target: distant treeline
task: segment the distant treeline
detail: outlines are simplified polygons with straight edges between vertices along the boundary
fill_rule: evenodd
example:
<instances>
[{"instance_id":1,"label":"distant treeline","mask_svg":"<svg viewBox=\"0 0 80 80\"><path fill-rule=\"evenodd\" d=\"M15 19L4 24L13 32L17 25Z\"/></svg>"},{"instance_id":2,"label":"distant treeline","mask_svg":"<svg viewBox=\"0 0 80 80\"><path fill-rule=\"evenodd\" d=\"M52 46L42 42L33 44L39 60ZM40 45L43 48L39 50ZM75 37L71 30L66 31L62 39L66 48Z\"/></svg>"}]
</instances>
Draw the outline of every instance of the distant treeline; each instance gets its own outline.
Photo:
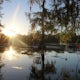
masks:
<instances>
[{"instance_id":1,"label":"distant treeline","mask_svg":"<svg viewBox=\"0 0 80 80\"><path fill-rule=\"evenodd\" d=\"M0 34L0 46L2 46L8 43L9 41L9 37L3 34Z\"/></svg>"},{"instance_id":2,"label":"distant treeline","mask_svg":"<svg viewBox=\"0 0 80 80\"><path fill-rule=\"evenodd\" d=\"M40 43L41 39L41 35L40 34L34 35L30 34L28 35L17 35L12 41L13 45L17 46L21 46L32 45L38 45ZM58 35L45 35L44 42L47 43L60 43L60 34L56 34ZM80 43L80 36L76 35L75 35L71 37L72 38L65 43ZM64 41L65 41L65 40L64 39Z\"/></svg>"}]
</instances>

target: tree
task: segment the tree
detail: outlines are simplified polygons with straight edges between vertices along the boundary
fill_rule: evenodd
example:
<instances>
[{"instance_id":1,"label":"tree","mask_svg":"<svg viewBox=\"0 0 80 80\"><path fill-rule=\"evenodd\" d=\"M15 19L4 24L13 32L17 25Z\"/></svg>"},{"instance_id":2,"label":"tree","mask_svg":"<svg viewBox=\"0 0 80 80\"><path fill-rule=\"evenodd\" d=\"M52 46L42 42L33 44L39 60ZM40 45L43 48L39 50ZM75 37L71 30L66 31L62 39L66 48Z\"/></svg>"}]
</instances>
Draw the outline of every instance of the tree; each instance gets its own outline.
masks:
<instances>
[{"instance_id":1,"label":"tree","mask_svg":"<svg viewBox=\"0 0 80 80\"><path fill-rule=\"evenodd\" d=\"M43 39L43 37L44 39L43 34L48 33L46 34L50 33L51 34L60 32L60 33L64 33L69 32L76 33L76 30L79 30L78 19L79 15L79 11L80 7L79 5L80 1L78 0L50 0L51 4L51 8L45 7L47 3L48 4L47 0L30 0L30 11L31 9L31 5L33 6L34 3L37 3L40 7L42 9L36 12L35 10L35 12L31 12L30 16L29 14L30 18L30 21L32 26L32 30L36 28L37 26L40 27L41 27L40 30L42 34L42 38L43 36L42 40L44 43ZM70 34L69 34L69 35L73 36ZM71 38L70 36L69 38ZM60 31L61 29L61 32Z\"/></svg>"},{"instance_id":2,"label":"tree","mask_svg":"<svg viewBox=\"0 0 80 80\"><path fill-rule=\"evenodd\" d=\"M31 23L33 28L32 29L34 29L35 26L39 25L39 26L42 26L42 42L44 37L43 35L44 35L44 9L46 9L44 7L45 6L45 0L42 1L41 0L31 0L31 4L33 4L33 2L35 2L38 3L42 7L42 11L41 12L36 12L36 13L35 12L33 17L35 18L31 19ZM31 9L31 6L30 6L30 9ZM35 16L35 17L34 16Z\"/></svg>"},{"instance_id":3,"label":"tree","mask_svg":"<svg viewBox=\"0 0 80 80\"><path fill-rule=\"evenodd\" d=\"M2 31L3 25L1 24L1 20L3 16L2 9L2 5L4 1L11 1L9 0L0 0L0 33Z\"/></svg>"},{"instance_id":4,"label":"tree","mask_svg":"<svg viewBox=\"0 0 80 80\"><path fill-rule=\"evenodd\" d=\"M34 27L38 25L39 26L41 26L41 35L42 33L41 41L39 47L41 49L41 53L42 67L42 80L44 80L44 47L45 49L44 40L44 31L45 23L45 19L46 17L44 16L48 16L46 14L47 9L45 7L46 0L30 0L30 11L31 9L31 4L35 3L34 2L38 3L41 8L41 11L36 13L37 12L33 13L37 16L31 17L32 30L33 28L34 30Z\"/></svg>"},{"instance_id":5,"label":"tree","mask_svg":"<svg viewBox=\"0 0 80 80\"><path fill-rule=\"evenodd\" d=\"M33 29L36 29L37 26L40 27L39 31L40 29L42 36L42 45L44 42L44 37L45 33L50 34L48 33L52 34L54 30L56 33L56 29L54 29L52 22L50 19L50 14L51 16L50 10L49 10L45 7L46 5L46 0L30 0L30 3L31 1L30 8L31 11L31 4L33 5L33 2L35 2L40 6L39 9L41 9L37 12L33 12L32 14L30 13L29 15L32 28L32 30L36 31Z\"/></svg>"},{"instance_id":6,"label":"tree","mask_svg":"<svg viewBox=\"0 0 80 80\"><path fill-rule=\"evenodd\" d=\"M55 21L55 23L58 28L58 32L59 31L61 27L61 32L59 33L63 34L64 32L64 38L68 33L69 37L66 37L70 39L71 37L69 36L73 36L70 34L76 33L76 31L80 29L79 25L78 27L78 21L80 21L76 19L78 19L80 14L79 15L80 10L79 12L80 8L79 4L80 2L80 1L78 0L51 0L53 1L52 4L52 19L54 20L53 24Z\"/></svg>"}]
</instances>

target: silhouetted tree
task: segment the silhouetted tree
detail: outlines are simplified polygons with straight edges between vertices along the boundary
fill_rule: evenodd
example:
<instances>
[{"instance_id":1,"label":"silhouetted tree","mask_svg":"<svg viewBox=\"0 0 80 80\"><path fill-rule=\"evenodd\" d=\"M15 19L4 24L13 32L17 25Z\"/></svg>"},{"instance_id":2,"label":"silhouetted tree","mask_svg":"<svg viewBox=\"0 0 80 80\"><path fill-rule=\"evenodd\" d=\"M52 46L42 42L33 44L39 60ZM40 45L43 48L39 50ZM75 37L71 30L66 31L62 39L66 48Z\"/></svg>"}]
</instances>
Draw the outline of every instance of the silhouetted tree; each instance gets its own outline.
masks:
<instances>
[{"instance_id":1,"label":"silhouetted tree","mask_svg":"<svg viewBox=\"0 0 80 80\"><path fill-rule=\"evenodd\" d=\"M40 6L39 10L40 9L39 11L32 12L29 14L30 18L31 26L32 24L32 29L35 29L35 27L40 26L41 28L40 30L42 33L42 38L44 34L43 33L51 33L51 34L60 32L61 33L65 33L65 34L63 35L67 35L66 32L67 33L70 32L72 34L69 34L71 37L74 31L76 33L77 28L79 30L78 22L79 20L78 21L79 16L79 12L80 6L79 7L80 1L78 0L52 0L48 1L51 2L51 8L45 7L47 3L48 4L47 0L30 0L30 11L31 9L31 5L33 6L34 3L36 3ZM71 38L70 36L69 38ZM42 41L44 41L43 39Z\"/></svg>"}]
</instances>

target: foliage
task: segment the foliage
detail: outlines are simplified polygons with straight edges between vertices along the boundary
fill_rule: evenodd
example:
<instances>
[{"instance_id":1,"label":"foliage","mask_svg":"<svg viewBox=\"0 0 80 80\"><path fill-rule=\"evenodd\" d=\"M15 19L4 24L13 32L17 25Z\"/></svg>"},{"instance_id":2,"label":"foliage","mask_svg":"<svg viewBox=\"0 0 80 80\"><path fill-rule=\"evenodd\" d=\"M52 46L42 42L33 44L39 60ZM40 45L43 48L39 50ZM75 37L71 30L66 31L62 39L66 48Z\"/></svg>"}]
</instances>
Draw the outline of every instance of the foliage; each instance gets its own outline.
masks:
<instances>
[{"instance_id":1,"label":"foliage","mask_svg":"<svg viewBox=\"0 0 80 80\"><path fill-rule=\"evenodd\" d=\"M65 32L61 33L60 34L60 43L65 43L71 41L72 37L76 34L71 31L69 31L67 32L63 33Z\"/></svg>"},{"instance_id":2,"label":"foliage","mask_svg":"<svg viewBox=\"0 0 80 80\"><path fill-rule=\"evenodd\" d=\"M35 6L33 5L34 3L37 7L38 4L40 6L39 11L37 11L29 13L31 15L29 15L32 28L32 30L35 29L34 31L38 30L35 28L41 27L39 30L45 34L47 33L48 34L54 34L59 32L61 27L61 35L59 35L63 37L60 39L63 39L64 40L63 36L64 37L68 36L66 37L68 38L64 41L68 41L68 39L70 39L72 35L69 33L72 32L72 33L75 32L76 34L76 30L79 29L78 23L79 19L78 21L79 16L79 12L80 6L79 7L80 1L78 0L50 0L51 4L51 5L46 7L47 3L48 4L47 0L29 0L31 1L30 4L30 9L31 11L31 7ZM64 32L67 31L67 33ZM64 35L64 36L62 35L63 33ZM52 8L47 8L50 7Z\"/></svg>"},{"instance_id":3,"label":"foliage","mask_svg":"<svg viewBox=\"0 0 80 80\"><path fill-rule=\"evenodd\" d=\"M77 36L77 35L73 34L73 36L71 36L72 34L70 35L68 33L66 33L66 38L65 35L64 35L65 33L62 34L57 34L57 35L45 35L45 37L44 40L46 45L50 45L50 46L54 44L59 44L60 43L60 40L63 40L61 41L62 43L68 42L68 43L80 43L80 36ZM16 47L26 47L28 44L29 46L36 46L36 45L39 45L39 43L41 41L41 34L39 34L39 32L38 33L34 33L34 36L32 34L29 34L29 35L17 35L13 40L14 43L13 44L14 46L16 46ZM69 39L67 38L68 36L71 36L71 39ZM7 38L4 38L5 41L8 41L6 40ZM57 38L56 36L58 36ZM61 37L60 36L61 35ZM62 38L60 39L60 38ZM25 43L23 44L23 43ZM24 44L25 44L25 45Z\"/></svg>"}]
</instances>

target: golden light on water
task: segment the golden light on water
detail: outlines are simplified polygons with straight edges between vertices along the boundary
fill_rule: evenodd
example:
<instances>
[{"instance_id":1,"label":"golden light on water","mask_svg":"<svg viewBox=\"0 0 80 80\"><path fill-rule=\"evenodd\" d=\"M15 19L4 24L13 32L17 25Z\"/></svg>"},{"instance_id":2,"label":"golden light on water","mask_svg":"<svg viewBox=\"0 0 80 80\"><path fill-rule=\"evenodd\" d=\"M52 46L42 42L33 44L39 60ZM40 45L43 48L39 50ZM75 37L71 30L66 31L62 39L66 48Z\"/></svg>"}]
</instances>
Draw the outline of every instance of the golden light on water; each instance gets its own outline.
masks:
<instances>
[{"instance_id":1,"label":"golden light on water","mask_svg":"<svg viewBox=\"0 0 80 80\"><path fill-rule=\"evenodd\" d=\"M7 50L7 55L9 60L12 60L13 58L15 53L13 49L12 48L11 46L8 52Z\"/></svg>"},{"instance_id":2,"label":"golden light on water","mask_svg":"<svg viewBox=\"0 0 80 80\"><path fill-rule=\"evenodd\" d=\"M16 52L12 47L12 45L7 52L6 50L4 53L4 58L8 60L13 60L17 59L17 55Z\"/></svg>"},{"instance_id":3,"label":"golden light on water","mask_svg":"<svg viewBox=\"0 0 80 80\"><path fill-rule=\"evenodd\" d=\"M15 67L11 67L18 70L22 70L23 68L19 66L13 66Z\"/></svg>"}]
</instances>

